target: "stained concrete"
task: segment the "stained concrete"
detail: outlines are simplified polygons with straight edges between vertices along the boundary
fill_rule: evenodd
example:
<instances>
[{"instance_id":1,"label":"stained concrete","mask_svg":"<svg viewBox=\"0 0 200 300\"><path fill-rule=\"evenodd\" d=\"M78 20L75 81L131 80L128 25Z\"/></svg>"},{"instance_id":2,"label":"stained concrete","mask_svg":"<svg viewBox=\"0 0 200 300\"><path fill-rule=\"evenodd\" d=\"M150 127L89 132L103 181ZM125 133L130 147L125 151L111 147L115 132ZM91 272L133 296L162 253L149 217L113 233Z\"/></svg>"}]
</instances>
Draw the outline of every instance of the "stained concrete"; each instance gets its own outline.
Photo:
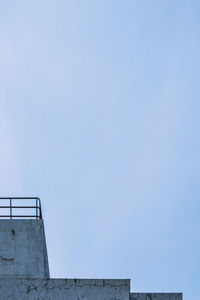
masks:
<instances>
[{"instance_id":1,"label":"stained concrete","mask_svg":"<svg viewBox=\"0 0 200 300\"><path fill-rule=\"evenodd\" d=\"M130 296L130 300L182 300L182 296L184 296L180 293L131 293Z\"/></svg>"},{"instance_id":2,"label":"stained concrete","mask_svg":"<svg viewBox=\"0 0 200 300\"><path fill-rule=\"evenodd\" d=\"M49 270L45 237L43 220L32 220L0 220L0 278L49 278Z\"/></svg>"},{"instance_id":3,"label":"stained concrete","mask_svg":"<svg viewBox=\"0 0 200 300\"><path fill-rule=\"evenodd\" d=\"M47 280L43 279L0 279L0 299L25 300L83 300L129 300L130 290L130 280L104 280L70 279L51 279Z\"/></svg>"},{"instance_id":4,"label":"stained concrete","mask_svg":"<svg viewBox=\"0 0 200 300\"><path fill-rule=\"evenodd\" d=\"M32 220L0 220L0 300L5 300L9 299L16 300L92 300L182 300L182 294L162 294L140 293L130 293L130 280L108 280L104 279L100 280L94 279L49 279L49 270L43 220Z\"/></svg>"}]
</instances>

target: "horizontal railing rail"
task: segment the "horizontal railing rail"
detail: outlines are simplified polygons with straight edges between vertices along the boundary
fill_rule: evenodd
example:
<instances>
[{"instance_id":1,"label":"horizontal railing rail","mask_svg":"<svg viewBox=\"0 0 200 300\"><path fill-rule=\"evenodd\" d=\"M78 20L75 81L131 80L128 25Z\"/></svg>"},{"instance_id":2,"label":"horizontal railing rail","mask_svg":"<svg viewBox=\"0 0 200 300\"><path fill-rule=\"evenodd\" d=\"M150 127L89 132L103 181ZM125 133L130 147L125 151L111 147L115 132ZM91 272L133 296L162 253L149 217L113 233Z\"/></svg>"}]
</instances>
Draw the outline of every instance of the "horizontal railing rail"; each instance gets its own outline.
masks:
<instances>
[{"instance_id":1,"label":"horizontal railing rail","mask_svg":"<svg viewBox=\"0 0 200 300\"><path fill-rule=\"evenodd\" d=\"M21 218L42 219L42 214L41 203L40 198L36 197L0 197L0 219L3 218L7 218L11 219L16 218ZM26 203L27 203L31 201L30 205L16 205L17 200L26 201ZM9 209L9 213L2 214L3 210L7 209ZM28 214L24 213L24 210L28 210L29 208L29 213L31 210L31 214ZM18 210L19 214L17 213L13 213L13 210ZM6 204L1 205L3 201ZM23 209L23 214L22 212Z\"/></svg>"}]
</instances>

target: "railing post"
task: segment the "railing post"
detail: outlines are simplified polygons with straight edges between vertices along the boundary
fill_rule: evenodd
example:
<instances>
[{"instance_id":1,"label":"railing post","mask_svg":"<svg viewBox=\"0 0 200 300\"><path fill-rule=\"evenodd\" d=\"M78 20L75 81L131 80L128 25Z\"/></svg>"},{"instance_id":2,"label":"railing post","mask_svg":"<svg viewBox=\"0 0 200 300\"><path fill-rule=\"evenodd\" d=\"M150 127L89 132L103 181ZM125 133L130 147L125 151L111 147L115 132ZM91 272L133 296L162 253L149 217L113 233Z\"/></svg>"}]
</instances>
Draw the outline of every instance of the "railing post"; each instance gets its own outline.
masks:
<instances>
[{"instance_id":1,"label":"railing post","mask_svg":"<svg viewBox=\"0 0 200 300\"><path fill-rule=\"evenodd\" d=\"M12 199L10 197L10 217L12 220Z\"/></svg>"},{"instance_id":2,"label":"railing post","mask_svg":"<svg viewBox=\"0 0 200 300\"><path fill-rule=\"evenodd\" d=\"M36 201L36 219L38 219L38 215L37 204L37 198L35 199Z\"/></svg>"},{"instance_id":3,"label":"railing post","mask_svg":"<svg viewBox=\"0 0 200 300\"><path fill-rule=\"evenodd\" d=\"M40 198L39 200L39 207L40 215L40 219L42 219L42 215L41 206Z\"/></svg>"}]
</instances>

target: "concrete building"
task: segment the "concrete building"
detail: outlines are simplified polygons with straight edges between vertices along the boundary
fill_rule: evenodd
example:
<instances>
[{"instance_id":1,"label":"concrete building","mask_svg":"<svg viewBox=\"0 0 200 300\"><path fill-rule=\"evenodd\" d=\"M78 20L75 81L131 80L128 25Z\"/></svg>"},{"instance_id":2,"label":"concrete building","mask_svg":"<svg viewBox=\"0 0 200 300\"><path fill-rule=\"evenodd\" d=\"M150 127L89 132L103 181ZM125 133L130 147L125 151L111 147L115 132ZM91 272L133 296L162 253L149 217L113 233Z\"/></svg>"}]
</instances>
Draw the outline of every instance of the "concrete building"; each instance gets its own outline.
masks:
<instances>
[{"instance_id":1,"label":"concrete building","mask_svg":"<svg viewBox=\"0 0 200 300\"><path fill-rule=\"evenodd\" d=\"M0 198L3 201L9 201L9 205L0 205L0 299L25 300L23 299L36 300L42 299L49 300L182 300L182 294L178 293L156 293L130 293L130 279L125 279L114 280L110 279L50 279L47 252L44 229L44 224L42 218L40 200L37 198ZM36 201L34 205L17 205L12 203L15 201ZM25 213L21 214L17 213L28 209L35 212L30 214ZM5 212L6 208L9 212L1 214L2 208ZM13 214L14 210L18 212Z\"/></svg>"}]
</instances>

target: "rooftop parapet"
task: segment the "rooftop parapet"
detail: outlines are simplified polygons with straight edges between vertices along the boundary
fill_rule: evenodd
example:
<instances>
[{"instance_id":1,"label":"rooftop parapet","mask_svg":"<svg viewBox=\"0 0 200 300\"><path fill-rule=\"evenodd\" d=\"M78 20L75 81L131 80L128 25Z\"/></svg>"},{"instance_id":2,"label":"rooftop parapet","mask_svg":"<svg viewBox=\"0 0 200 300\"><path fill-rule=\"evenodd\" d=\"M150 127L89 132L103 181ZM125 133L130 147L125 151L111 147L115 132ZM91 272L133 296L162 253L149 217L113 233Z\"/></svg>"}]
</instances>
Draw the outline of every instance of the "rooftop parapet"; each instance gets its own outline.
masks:
<instances>
[{"instance_id":1,"label":"rooftop parapet","mask_svg":"<svg viewBox=\"0 0 200 300\"><path fill-rule=\"evenodd\" d=\"M44 225L42 218L41 203L39 198L0 198L0 278L41 278L45 279L50 277L49 272L48 260L45 236Z\"/></svg>"}]
</instances>

